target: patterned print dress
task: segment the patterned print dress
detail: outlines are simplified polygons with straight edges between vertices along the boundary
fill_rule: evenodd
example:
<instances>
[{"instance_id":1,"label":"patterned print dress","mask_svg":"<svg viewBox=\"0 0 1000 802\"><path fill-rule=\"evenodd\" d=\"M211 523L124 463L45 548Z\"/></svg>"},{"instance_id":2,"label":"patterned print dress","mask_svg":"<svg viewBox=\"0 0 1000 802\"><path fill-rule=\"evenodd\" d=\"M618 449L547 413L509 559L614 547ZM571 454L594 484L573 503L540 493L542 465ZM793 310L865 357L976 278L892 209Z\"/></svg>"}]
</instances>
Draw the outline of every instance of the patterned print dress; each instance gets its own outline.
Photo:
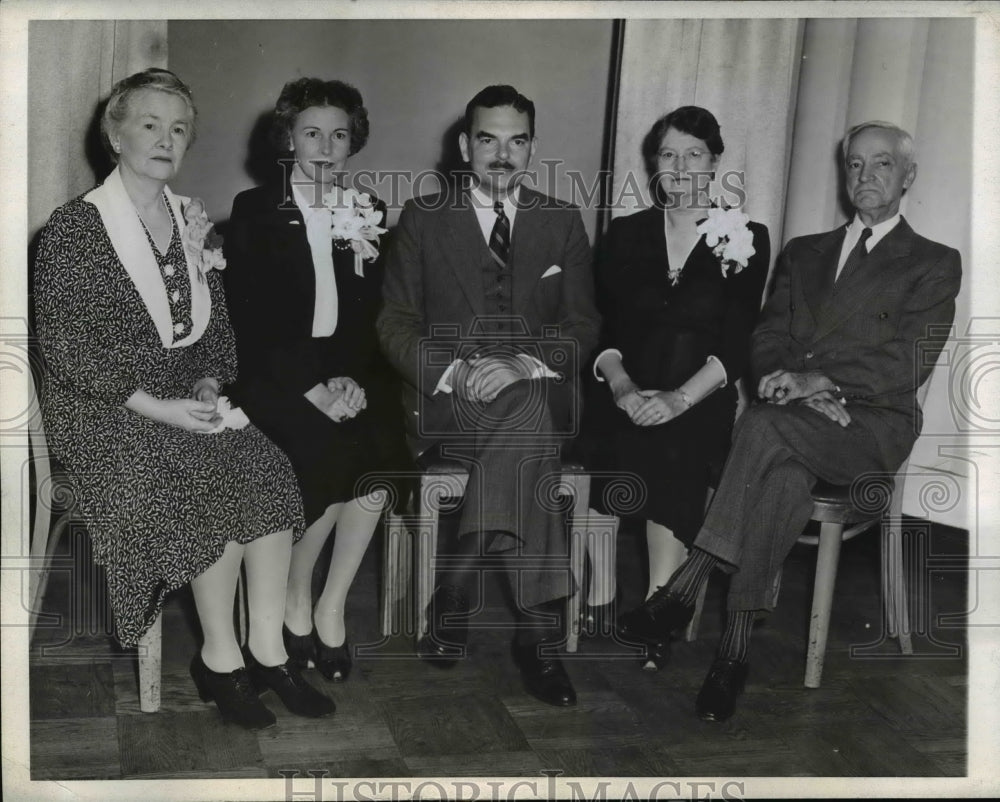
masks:
<instances>
[{"instance_id":1,"label":"patterned print dress","mask_svg":"<svg viewBox=\"0 0 1000 802\"><path fill-rule=\"evenodd\" d=\"M80 197L54 212L41 237L35 272L35 300L39 334L47 369L41 404L49 446L63 464L75 489L77 506L87 524L97 561L105 565L119 641L134 646L158 615L166 595L202 573L220 558L227 542L247 543L271 533L291 528L298 539L304 528L301 498L287 457L254 426L212 434L196 433L155 421L125 408L124 403L137 389L161 399L190 398L196 380L213 376L223 384L236 378L235 346L217 270L208 273L212 315L200 339L184 347L165 348L138 291L119 260L96 206ZM177 342L191 330L190 283L176 220L167 253L154 252L163 274Z\"/></svg>"}]
</instances>

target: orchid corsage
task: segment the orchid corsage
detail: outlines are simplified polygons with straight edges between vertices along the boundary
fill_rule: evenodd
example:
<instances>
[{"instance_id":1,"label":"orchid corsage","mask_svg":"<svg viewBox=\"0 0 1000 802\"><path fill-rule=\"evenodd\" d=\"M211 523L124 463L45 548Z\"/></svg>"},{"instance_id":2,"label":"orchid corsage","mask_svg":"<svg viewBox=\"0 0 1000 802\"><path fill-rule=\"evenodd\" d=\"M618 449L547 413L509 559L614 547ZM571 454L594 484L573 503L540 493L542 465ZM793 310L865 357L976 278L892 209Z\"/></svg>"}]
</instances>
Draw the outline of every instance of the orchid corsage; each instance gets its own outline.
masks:
<instances>
[{"instance_id":1,"label":"orchid corsage","mask_svg":"<svg viewBox=\"0 0 1000 802\"><path fill-rule=\"evenodd\" d=\"M203 201L198 198L192 198L183 208L185 227L183 238L185 251L197 268L199 280L204 283L208 272L213 269L224 270L227 264L222 251L223 239L215 230L213 224L209 219Z\"/></svg>"},{"instance_id":2,"label":"orchid corsage","mask_svg":"<svg viewBox=\"0 0 1000 802\"><path fill-rule=\"evenodd\" d=\"M708 217L696 226L698 233L705 235L706 245L712 249L715 256L719 259L723 276L735 275L748 265L748 259L756 253L753 243L753 235L748 226L749 216L735 208L726 209L714 207L708 211Z\"/></svg>"},{"instance_id":3,"label":"orchid corsage","mask_svg":"<svg viewBox=\"0 0 1000 802\"><path fill-rule=\"evenodd\" d=\"M359 276L363 276L363 261L373 261L380 255L377 247L380 234L386 233L387 229L380 226L383 218L383 212L376 209L371 195L367 193L360 193L353 189L336 187L322 197L323 204L331 213L331 235L334 245L341 249L352 249L355 254L355 273Z\"/></svg>"}]
</instances>

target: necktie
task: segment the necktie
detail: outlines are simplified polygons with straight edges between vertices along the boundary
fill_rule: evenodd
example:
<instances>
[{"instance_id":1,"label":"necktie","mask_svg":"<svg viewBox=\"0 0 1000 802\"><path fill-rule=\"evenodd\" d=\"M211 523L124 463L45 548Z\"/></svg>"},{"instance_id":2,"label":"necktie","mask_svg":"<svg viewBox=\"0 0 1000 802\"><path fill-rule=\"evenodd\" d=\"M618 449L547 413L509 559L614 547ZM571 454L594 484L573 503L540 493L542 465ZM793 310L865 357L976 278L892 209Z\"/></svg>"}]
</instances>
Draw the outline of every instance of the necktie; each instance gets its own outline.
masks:
<instances>
[{"instance_id":1,"label":"necktie","mask_svg":"<svg viewBox=\"0 0 1000 802\"><path fill-rule=\"evenodd\" d=\"M843 280L862 265L868 254L866 244L872 233L871 228L865 227L862 232L858 241L849 254L837 279L837 283Z\"/></svg>"},{"instance_id":2,"label":"necktie","mask_svg":"<svg viewBox=\"0 0 1000 802\"><path fill-rule=\"evenodd\" d=\"M489 248L494 259L502 269L506 266L509 253L510 241L510 222L506 215L501 201L496 201L493 206L497 216L490 237Z\"/></svg>"}]
</instances>

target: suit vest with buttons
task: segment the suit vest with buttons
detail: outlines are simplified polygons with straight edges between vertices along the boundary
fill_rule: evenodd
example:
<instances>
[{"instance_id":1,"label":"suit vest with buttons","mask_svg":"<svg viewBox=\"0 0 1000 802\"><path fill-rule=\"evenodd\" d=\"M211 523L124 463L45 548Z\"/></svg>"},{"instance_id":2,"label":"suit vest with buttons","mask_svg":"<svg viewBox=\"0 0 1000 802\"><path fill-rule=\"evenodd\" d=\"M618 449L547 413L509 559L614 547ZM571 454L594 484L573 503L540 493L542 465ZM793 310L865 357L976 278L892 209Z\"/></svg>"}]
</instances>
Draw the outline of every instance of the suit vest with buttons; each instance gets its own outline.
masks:
<instances>
[{"instance_id":1,"label":"suit vest with buttons","mask_svg":"<svg viewBox=\"0 0 1000 802\"><path fill-rule=\"evenodd\" d=\"M512 267L513 247L509 249L506 265L502 267L494 257L487 243L480 238L479 263L487 318L478 322L478 330L489 337L494 342L498 339L508 340L524 332L520 331L521 327L513 324L512 293L513 274Z\"/></svg>"}]
</instances>

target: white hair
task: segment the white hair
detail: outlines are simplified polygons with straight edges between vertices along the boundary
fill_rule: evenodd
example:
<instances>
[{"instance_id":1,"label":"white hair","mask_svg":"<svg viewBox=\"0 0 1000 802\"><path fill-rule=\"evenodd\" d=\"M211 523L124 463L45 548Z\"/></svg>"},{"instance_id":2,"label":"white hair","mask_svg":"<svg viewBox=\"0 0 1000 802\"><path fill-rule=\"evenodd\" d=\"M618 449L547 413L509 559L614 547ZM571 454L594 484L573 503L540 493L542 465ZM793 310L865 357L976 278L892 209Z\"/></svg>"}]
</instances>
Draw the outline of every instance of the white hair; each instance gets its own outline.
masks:
<instances>
[{"instance_id":1,"label":"white hair","mask_svg":"<svg viewBox=\"0 0 1000 802\"><path fill-rule=\"evenodd\" d=\"M846 132L842 144L843 156L846 162L850 145L854 137L862 131L873 128L887 131L894 135L896 142L896 150L898 154L904 161L908 165L914 162L916 154L913 138L907 131L892 123L878 120L873 120L860 123L852 127Z\"/></svg>"}]
</instances>

